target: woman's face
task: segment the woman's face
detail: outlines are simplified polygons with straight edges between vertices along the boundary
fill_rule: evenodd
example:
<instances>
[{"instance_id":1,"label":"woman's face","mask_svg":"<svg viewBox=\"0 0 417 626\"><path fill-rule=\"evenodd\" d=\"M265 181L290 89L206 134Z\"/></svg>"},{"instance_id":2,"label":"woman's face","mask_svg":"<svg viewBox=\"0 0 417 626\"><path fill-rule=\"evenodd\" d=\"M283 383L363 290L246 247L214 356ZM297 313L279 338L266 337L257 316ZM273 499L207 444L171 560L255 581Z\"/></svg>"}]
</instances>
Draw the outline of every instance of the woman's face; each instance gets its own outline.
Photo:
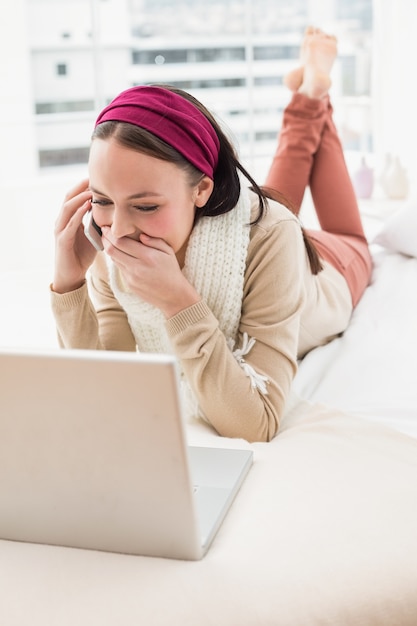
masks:
<instances>
[{"instance_id":1,"label":"woman's face","mask_svg":"<svg viewBox=\"0 0 417 626\"><path fill-rule=\"evenodd\" d=\"M110 226L113 237L117 238L128 237L138 241L140 233L156 238L162 239L172 247L180 263L183 263L187 243L193 226L196 206L203 206L208 201L214 183L205 175L195 187L190 185L189 174L175 164L152 157L122 146L115 139L111 138L106 140L96 139L92 142L89 161L90 188L92 192L93 211L94 219L100 227Z\"/></svg>"}]
</instances>

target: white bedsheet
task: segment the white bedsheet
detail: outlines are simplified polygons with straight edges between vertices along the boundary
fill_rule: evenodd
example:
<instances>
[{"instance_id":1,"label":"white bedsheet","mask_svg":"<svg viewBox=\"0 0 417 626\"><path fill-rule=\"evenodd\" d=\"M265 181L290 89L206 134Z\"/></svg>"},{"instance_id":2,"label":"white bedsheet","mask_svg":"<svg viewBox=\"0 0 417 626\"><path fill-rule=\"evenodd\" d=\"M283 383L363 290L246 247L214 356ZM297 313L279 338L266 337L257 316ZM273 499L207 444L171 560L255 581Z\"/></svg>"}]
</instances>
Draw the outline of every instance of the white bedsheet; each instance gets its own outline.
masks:
<instances>
[{"instance_id":1,"label":"white bedsheet","mask_svg":"<svg viewBox=\"0 0 417 626\"><path fill-rule=\"evenodd\" d=\"M354 313L350 326L342 336L326 346L312 351L302 362L294 384L294 391L303 399L324 404L392 427L417 438L417 259L375 248L373 253L374 263L373 279Z\"/></svg>"}]
</instances>

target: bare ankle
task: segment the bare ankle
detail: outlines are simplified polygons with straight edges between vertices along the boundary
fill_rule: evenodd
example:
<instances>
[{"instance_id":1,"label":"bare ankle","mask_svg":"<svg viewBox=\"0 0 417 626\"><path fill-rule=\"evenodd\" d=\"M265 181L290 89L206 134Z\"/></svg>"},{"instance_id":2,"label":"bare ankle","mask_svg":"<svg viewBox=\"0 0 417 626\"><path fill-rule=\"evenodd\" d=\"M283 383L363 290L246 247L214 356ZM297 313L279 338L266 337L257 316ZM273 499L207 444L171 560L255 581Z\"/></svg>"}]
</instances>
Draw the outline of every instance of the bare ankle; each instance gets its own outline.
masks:
<instances>
[{"instance_id":1,"label":"bare ankle","mask_svg":"<svg viewBox=\"0 0 417 626\"><path fill-rule=\"evenodd\" d=\"M317 70L313 70L312 68L306 68L304 72L303 82L302 83L297 91L306 96L313 99L323 99L327 95L331 85L331 80L328 75Z\"/></svg>"}]
</instances>

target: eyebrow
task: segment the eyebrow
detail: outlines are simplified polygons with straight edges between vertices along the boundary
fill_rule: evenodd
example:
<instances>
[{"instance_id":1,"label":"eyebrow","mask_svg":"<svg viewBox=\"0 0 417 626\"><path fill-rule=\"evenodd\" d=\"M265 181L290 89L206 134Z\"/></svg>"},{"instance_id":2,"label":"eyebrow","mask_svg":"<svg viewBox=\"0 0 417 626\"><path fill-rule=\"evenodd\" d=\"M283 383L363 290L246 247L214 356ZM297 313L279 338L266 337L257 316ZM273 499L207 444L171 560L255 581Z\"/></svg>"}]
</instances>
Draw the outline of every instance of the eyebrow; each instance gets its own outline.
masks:
<instances>
[{"instance_id":1,"label":"eyebrow","mask_svg":"<svg viewBox=\"0 0 417 626\"><path fill-rule=\"evenodd\" d=\"M150 196L153 197L158 197L162 195L160 194L155 192L149 191L144 191L146 192L136 193L131 195L127 198L128 200L139 199ZM107 197L107 194L104 193L90 186L90 191L97 194L102 196Z\"/></svg>"}]
</instances>

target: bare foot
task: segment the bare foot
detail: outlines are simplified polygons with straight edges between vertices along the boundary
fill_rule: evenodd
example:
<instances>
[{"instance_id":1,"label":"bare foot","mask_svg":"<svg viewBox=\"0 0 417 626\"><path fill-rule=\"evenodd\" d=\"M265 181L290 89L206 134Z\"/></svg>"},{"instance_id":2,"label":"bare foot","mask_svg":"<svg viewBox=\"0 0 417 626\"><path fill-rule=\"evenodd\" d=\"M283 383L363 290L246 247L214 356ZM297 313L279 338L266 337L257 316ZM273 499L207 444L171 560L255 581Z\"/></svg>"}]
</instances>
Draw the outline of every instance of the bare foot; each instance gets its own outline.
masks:
<instances>
[{"instance_id":1,"label":"bare foot","mask_svg":"<svg viewBox=\"0 0 417 626\"><path fill-rule=\"evenodd\" d=\"M328 35L319 29L309 27L306 31L300 54L301 66L297 68L287 76L284 82L292 91L297 91L311 98L319 99L324 97L327 93L331 85L330 74L337 52L337 41L335 37Z\"/></svg>"},{"instance_id":2,"label":"bare foot","mask_svg":"<svg viewBox=\"0 0 417 626\"><path fill-rule=\"evenodd\" d=\"M316 30L313 26L310 26L305 29L304 38L300 50L300 66L296 68L287 74L284 78L284 83L292 92L298 91L303 81L304 70L304 66L306 61L306 53L307 41L309 36L314 34Z\"/></svg>"}]
</instances>

